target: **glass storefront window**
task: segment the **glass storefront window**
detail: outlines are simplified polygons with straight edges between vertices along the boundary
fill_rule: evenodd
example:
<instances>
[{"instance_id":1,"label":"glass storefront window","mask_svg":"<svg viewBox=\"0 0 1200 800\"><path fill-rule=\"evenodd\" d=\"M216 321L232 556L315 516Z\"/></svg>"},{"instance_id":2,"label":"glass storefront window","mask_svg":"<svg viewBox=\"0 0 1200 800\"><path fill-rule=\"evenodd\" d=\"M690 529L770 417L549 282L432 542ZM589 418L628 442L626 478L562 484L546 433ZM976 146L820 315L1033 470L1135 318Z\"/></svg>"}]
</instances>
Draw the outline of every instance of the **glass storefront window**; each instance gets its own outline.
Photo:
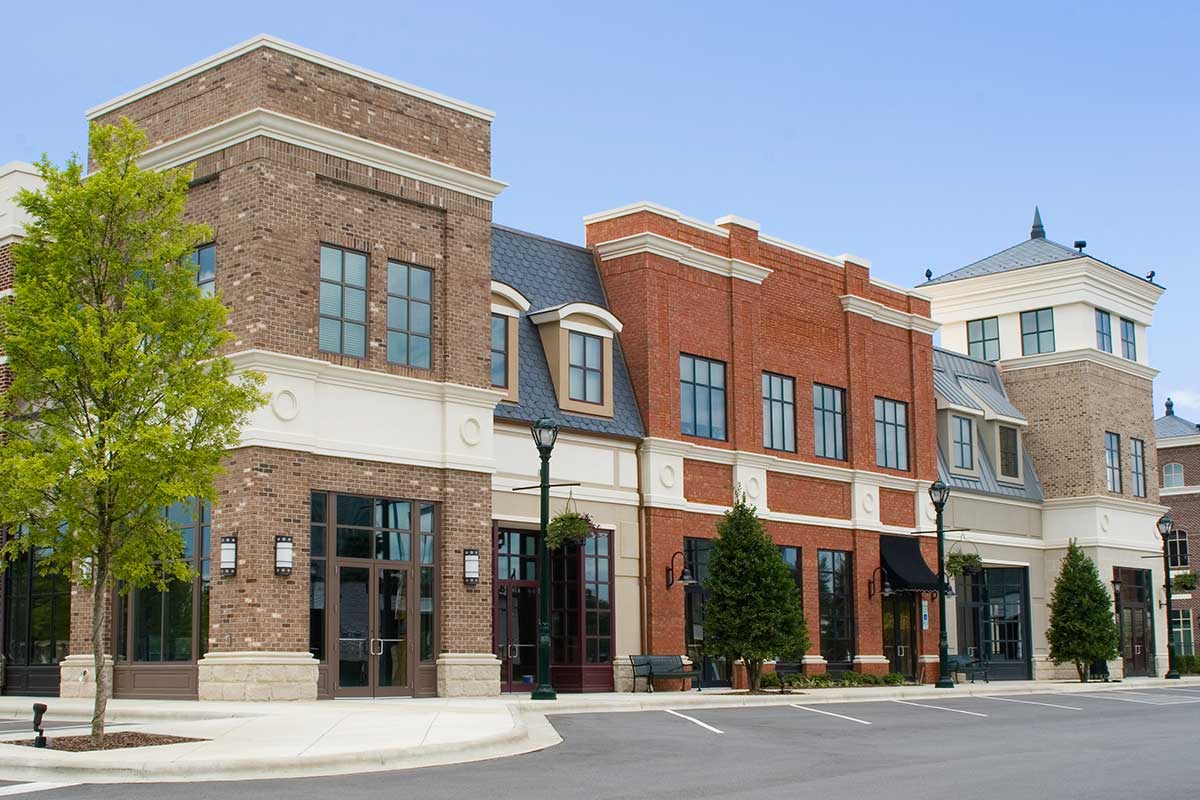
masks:
<instances>
[{"instance_id":1,"label":"glass storefront window","mask_svg":"<svg viewBox=\"0 0 1200 800\"><path fill-rule=\"evenodd\" d=\"M853 630L853 583L851 565L851 553L843 551L818 550L819 613L820 627L820 652L828 664L849 667L854 655Z\"/></svg>"},{"instance_id":2,"label":"glass storefront window","mask_svg":"<svg viewBox=\"0 0 1200 800\"><path fill-rule=\"evenodd\" d=\"M50 554L45 549L32 549L10 564L5 575L5 650L8 665L14 667L55 665L67 655L70 620L70 584L66 577L53 574L42 574L38 564Z\"/></svg>"}]
</instances>

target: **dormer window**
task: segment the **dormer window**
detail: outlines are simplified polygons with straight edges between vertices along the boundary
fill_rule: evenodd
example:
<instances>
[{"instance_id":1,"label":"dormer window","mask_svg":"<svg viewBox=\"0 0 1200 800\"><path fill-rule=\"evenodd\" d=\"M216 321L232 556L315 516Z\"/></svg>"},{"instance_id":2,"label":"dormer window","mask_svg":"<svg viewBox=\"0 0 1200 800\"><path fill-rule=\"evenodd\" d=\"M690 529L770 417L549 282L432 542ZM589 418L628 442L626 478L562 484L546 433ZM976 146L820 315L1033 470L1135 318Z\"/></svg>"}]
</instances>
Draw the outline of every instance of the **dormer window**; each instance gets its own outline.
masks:
<instances>
[{"instance_id":1,"label":"dormer window","mask_svg":"<svg viewBox=\"0 0 1200 800\"><path fill-rule=\"evenodd\" d=\"M491 281L490 359L490 380L492 387L505 392L504 401L519 402L519 330L521 315L530 308L530 302L522 293L507 284L497 281Z\"/></svg>"},{"instance_id":2,"label":"dormer window","mask_svg":"<svg viewBox=\"0 0 1200 800\"><path fill-rule=\"evenodd\" d=\"M576 302L539 310L528 314L529 318L538 328L560 408L567 412L610 417L613 413L613 366L615 334L621 331L621 322L605 308L590 303Z\"/></svg>"},{"instance_id":3,"label":"dormer window","mask_svg":"<svg viewBox=\"0 0 1200 800\"><path fill-rule=\"evenodd\" d=\"M1001 477L1015 480L1020 479L1021 473L1020 467L1019 434L1015 427L1004 425L998 425L999 448L999 465Z\"/></svg>"},{"instance_id":4,"label":"dormer window","mask_svg":"<svg viewBox=\"0 0 1200 800\"><path fill-rule=\"evenodd\" d=\"M956 469L974 471L973 421L969 418L955 415L952 419L953 447L953 462Z\"/></svg>"}]
</instances>

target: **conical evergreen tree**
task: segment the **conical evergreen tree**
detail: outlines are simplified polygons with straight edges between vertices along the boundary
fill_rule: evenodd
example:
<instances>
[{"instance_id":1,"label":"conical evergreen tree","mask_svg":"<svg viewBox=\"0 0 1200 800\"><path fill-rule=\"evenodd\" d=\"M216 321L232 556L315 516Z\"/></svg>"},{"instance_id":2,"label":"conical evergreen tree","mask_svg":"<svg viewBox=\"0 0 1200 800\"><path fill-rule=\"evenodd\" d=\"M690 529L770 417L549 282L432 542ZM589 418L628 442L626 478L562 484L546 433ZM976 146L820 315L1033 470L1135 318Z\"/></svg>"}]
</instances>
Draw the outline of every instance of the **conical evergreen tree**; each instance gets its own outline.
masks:
<instances>
[{"instance_id":1,"label":"conical evergreen tree","mask_svg":"<svg viewBox=\"0 0 1200 800\"><path fill-rule=\"evenodd\" d=\"M1119 636L1114 617L1112 601L1099 575L1095 564L1072 539L1062 564L1049 605L1050 622L1047 634L1050 658L1055 664L1074 663L1081 682L1087 682L1090 665L1095 662L1108 660L1117 657Z\"/></svg>"},{"instance_id":2,"label":"conical evergreen tree","mask_svg":"<svg viewBox=\"0 0 1200 800\"><path fill-rule=\"evenodd\" d=\"M707 652L745 661L751 692L759 689L763 661L770 658L799 657L809 646L806 624L798 591L791 573L781 557L778 549L757 518L755 510L740 493L734 505L718 524L718 534L711 554L705 587L709 594L705 604L705 645Z\"/></svg>"}]
</instances>

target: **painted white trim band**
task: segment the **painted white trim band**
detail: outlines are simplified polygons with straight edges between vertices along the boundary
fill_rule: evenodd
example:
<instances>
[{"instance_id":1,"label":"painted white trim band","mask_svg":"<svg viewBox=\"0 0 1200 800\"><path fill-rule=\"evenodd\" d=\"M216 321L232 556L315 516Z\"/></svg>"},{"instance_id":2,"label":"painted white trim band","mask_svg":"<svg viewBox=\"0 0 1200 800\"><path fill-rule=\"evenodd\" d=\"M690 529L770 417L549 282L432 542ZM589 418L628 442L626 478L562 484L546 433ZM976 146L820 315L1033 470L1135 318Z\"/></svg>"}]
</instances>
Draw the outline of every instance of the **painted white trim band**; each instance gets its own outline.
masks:
<instances>
[{"instance_id":1,"label":"painted white trim band","mask_svg":"<svg viewBox=\"0 0 1200 800\"><path fill-rule=\"evenodd\" d=\"M618 318L605 308L587 302L572 302L560 306L540 310L529 314L529 318L534 324L539 325L550 322L560 322L573 315L581 315L593 318L601 322L608 330L602 335L611 336L613 332L620 333L624 327Z\"/></svg>"},{"instance_id":2,"label":"painted white trim band","mask_svg":"<svg viewBox=\"0 0 1200 800\"><path fill-rule=\"evenodd\" d=\"M726 229L689 217L678 211L649 201L639 201L627 205L583 216L584 226L643 212L649 212L724 238L728 238L730 234Z\"/></svg>"},{"instance_id":3,"label":"painted white trim band","mask_svg":"<svg viewBox=\"0 0 1200 800\"><path fill-rule=\"evenodd\" d=\"M490 286L491 292L503 298L511 303L518 308L520 312L527 312L531 306L530 301L518 290L508 284L496 280L492 280Z\"/></svg>"},{"instance_id":4,"label":"painted white trim band","mask_svg":"<svg viewBox=\"0 0 1200 800\"><path fill-rule=\"evenodd\" d=\"M381 86L438 105L490 122L495 118L495 112L448 96L415 86L266 34L260 34L252 38L89 109L85 112L88 120L92 120L146 96L192 77L212 68L260 48L266 47Z\"/></svg>"},{"instance_id":5,"label":"painted white trim band","mask_svg":"<svg viewBox=\"0 0 1200 800\"><path fill-rule=\"evenodd\" d=\"M295 145L489 201L494 199L508 185L496 179L306 121L258 107L148 150L141 156L140 165L145 168L164 169L180 166L207 155L260 136Z\"/></svg>"},{"instance_id":6,"label":"painted white trim band","mask_svg":"<svg viewBox=\"0 0 1200 800\"><path fill-rule=\"evenodd\" d=\"M930 335L932 336L939 328L939 324L926 317L902 311L872 300L853 295L844 295L839 298L845 312L861 315L882 323Z\"/></svg>"},{"instance_id":7,"label":"painted white trim band","mask_svg":"<svg viewBox=\"0 0 1200 800\"><path fill-rule=\"evenodd\" d=\"M673 260L685 265L727 277L736 278L760 285L773 272L768 268L737 259L724 257L655 233L644 232L596 244L594 249L602 261L606 261L646 253Z\"/></svg>"},{"instance_id":8,"label":"painted white trim band","mask_svg":"<svg viewBox=\"0 0 1200 800\"><path fill-rule=\"evenodd\" d=\"M1128 360L1093 348L1083 348L1074 350L1062 351L1010 358L998 362L1002 372L1006 372L1067 364L1084 361L1110 368L1151 381L1158 375L1159 370L1137 362Z\"/></svg>"}]
</instances>

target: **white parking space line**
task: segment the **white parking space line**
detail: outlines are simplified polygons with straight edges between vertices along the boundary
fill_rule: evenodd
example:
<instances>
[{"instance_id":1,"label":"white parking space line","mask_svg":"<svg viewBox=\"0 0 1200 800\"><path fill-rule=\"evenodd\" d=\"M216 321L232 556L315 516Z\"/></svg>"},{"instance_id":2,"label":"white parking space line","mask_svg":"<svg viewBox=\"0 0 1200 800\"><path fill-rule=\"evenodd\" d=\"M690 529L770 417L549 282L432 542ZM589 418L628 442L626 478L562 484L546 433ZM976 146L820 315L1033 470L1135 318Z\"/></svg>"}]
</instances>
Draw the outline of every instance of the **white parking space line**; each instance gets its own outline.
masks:
<instances>
[{"instance_id":1,"label":"white parking space line","mask_svg":"<svg viewBox=\"0 0 1200 800\"><path fill-rule=\"evenodd\" d=\"M987 717L988 715L984 713L970 711L959 709L906 701L894 699L890 702L906 705L930 709L946 711L956 713L981 717Z\"/></svg>"},{"instance_id":2,"label":"white parking space line","mask_svg":"<svg viewBox=\"0 0 1200 800\"><path fill-rule=\"evenodd\" d=\"M1166 690L1149 692L1125 690L1121 690L1121 693L1157 698L1198 699L1193 695L1172 694L1170 690Z\"/></svg>"},{"instance_id":3,"label":"white parking space line","mask_svg":"<svg viewBox=\"0 0 1200 800\"><path fill-rule=\"evenodd\" d=\"M790 704L791 707L841 719L865 725L871 725L872 723L868 721L827 711L796 704Z\"/></svg>"},{"instance_id":4,"label":"white parking space line","mask_svg":"<svg viewBox=\"0 0 1200 800\"><path fill-rule=\"evenodd\" d=\"M716 734L723 734L723 731L690 716L669 709L665 709L666 713L673 715L691 722Z\"/></svg>"},{"instance_id":5,"label":"white parking space line","mask_svg":"<svg viewBox=\"0 0 1200 800\"><path fill-rule=\"evenodd\" d=\"M1117 696L1116 691L1102 694L1064 693L1060 696L1073 696L1086 697L1094 699L1107 699L1117 701L1148 705L1162 705L1162 703L1128 697Z\"/></svg>"},{"instance_id":6,"label":"white parking space line","mask_svg":"<svg viewBox=\"0 0 1200 800\"><path fill-rule=\"evenodd\" d=\"M977 695L980 697L987 699L1015 703L1039 706L1061 709L1079 711L1084 711L1081 708L1050 703L1022 700L1012 698L995 696L989 696Z\"/></svg>"},{"instance_id":7,"label":"white parking space line","mask_svg":"<svg viewBox=\"0 0 1200 800\"><path fill-rule=\"evenodd\" d=\"M12 796L41 791L69 787L78 784L70 783L31 782L31 783L18 784L2 787L0 787L0 796Z\"/></svg>"}]
</instances>

